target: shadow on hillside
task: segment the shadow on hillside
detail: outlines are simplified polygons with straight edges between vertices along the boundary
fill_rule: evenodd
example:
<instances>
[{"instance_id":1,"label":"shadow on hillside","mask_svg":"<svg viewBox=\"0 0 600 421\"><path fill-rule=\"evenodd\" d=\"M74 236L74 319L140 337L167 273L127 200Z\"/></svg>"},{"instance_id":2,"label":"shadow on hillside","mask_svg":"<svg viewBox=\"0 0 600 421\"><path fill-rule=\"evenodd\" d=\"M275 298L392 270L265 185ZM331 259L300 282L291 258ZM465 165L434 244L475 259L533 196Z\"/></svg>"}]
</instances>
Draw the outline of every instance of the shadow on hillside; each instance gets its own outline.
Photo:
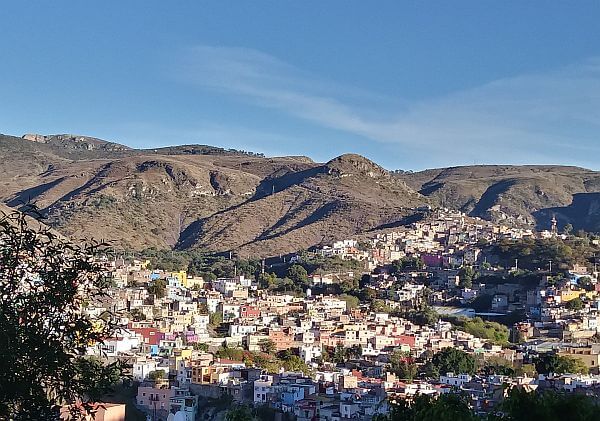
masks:
<instances>
[{"instance_id":1,"label":"shadow on hillside","mask_svg":"<svg viewBox=\"0 0 600 421\"><path fill-rule=\"evenodd\" d=\"M559 230L569 223L572 225L574 230L582 230L594 232L600 232L600 193L596 192L594 193L580 193L574 194L572 203L568 206L560 207L545 208L533 213L536 223L537 229L542 230L549 230L551 226L551 218L556 215Z\"/></svg>"},{"instance_id":2,"label":"shadow on hillside","mask_svg":"<svg viewBox=\"0 0 600 421\"><path fill-rule=\"evenodd\" d=\"M35 198L43 194L62 182L66 179L63 177L53 181L30 188L22 191L16 194L14 198L7 203L8 206L13 207L19 207L27 203L35 202Z\"/></svg>"}]
</instances>

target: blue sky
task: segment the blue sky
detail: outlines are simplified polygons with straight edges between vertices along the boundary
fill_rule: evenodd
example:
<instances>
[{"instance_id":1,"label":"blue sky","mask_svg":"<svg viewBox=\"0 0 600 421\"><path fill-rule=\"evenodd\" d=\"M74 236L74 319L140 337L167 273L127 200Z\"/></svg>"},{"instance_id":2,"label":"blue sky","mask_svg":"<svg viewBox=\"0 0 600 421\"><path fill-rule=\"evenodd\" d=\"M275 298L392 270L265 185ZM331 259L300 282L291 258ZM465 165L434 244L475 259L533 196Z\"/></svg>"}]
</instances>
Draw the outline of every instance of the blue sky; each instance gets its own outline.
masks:
<instances>
[{"instance_id":1,"label":"blue sky","mask_svg":"<svg viewBox=\"0 0 600 421\"><path fill-rule=\"evenodd\" d=\"M307 155L320 162L346 152L361 153L390 169L418 169L467 164L570 164L600 170L600 1L519 1L287 1L106 1L101 2L19 1L3 3L0 43L0 132L17 135L29 132L86 134L138 147L199 143L257 151L270 155Z\"/></svg>"}]
</instances>

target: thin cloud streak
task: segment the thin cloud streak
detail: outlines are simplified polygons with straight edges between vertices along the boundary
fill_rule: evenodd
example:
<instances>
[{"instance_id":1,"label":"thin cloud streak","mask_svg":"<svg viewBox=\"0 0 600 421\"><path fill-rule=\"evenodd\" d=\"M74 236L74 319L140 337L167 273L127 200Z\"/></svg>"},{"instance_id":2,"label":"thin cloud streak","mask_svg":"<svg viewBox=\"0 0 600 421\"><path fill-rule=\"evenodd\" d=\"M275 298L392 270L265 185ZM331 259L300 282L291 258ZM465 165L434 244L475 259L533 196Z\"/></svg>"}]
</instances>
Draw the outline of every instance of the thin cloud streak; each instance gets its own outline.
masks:
<instances>
[{"instance_id":1,"label":"thin cloud streak","mask_svg":"<svg viewBox=\"0 0 600 421\"><path fill-rule=\"evenodd\" d=\"M415 156L427 156L418 160L428 166L440 166L459 163L565 163L597 167L592 155L600 151L600 143L597 135L600 131L600 60L595 59L543 74L533 74L498 80L476 88L408 105L392 98L383 98L361 91L328 84L270 55L250 49L202 46L187 50L178 70L184 79L201 87L236 97L248 103L277 110L327 128L358 135L376 142L396 145ZM374 115L386 116L378 120Z\"/></svg>"}]
</instances>

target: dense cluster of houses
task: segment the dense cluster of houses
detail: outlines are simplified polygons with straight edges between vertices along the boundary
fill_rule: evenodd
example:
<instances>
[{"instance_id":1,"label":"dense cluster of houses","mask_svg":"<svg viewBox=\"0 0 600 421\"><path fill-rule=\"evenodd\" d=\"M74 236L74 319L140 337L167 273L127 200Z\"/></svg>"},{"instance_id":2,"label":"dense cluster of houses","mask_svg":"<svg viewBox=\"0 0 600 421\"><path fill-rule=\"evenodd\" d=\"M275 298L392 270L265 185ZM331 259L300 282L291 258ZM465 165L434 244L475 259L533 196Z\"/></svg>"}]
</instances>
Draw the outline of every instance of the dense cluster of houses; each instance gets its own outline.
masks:
<instances>
[{"instance_id":1,"label":"dense cluster of houses","mask_svg":"<svg viewBox=\"0 0 600 421\"><path fill-rule=\"evenodd\" d=\"M240 276L210 280L188 275L184 270L173 272L148 269L148 261L122 259L107 262L114 287L108 291L108 298L89 304L85 311L100 316L106 309L121 315L122 330L113 337L91 347L89 353L124 359L130 363L133 378L140 383L135 401L138 407L161 420L177 414L189 421L195 420L205 402L225 398L256 406L265 406L301 420L369 419L374 415L388 410L389 397L409 397L418 394L441 394L463 389L471 398L473 407L483 411L498 402L506 385L529 388L598 389L599 375L546 377L471 376L464 373L444 373L434 382L398 380L389 370L390 354L399 350L414 359L452 347L483 358L500 358L516 366L527 360L529 354L551 350L581 358L592 373L598 373L600 346L578 340L591 338L600 332L600 303L596 273L587 273L584 268L573 268L571 277L555 283L542 278L538 287L524 292L521 286L508 284L461 287L458 270L462 265L480 265L482 270L495 271L493 264L482 267L487 258L479 246L480 242L547 234L498 226L451 211L431 211L430 217L400 231L381 234L367 242L346 240L318 250L321 255L364 261L370 275L369 286L380 293L387 308L410 307L426 299L441 311L453 311L448 302L468 301L484 293L492 296L492 310L500 314L521 309L528 316L512 328L513 336L523 343L519 349L506 349L453 327L449 322L441 321L428 325L419 325L405 318L362 305L350 307L345 297L307 293L302 296L272 292L261 288L256 280ZM281 366L261 366L245 354L272 356L285 350L294 350L303 365L299 370L286 370ZM421 264L393 275L376 268L407 256L419 256ZM308 280L316 287L337 282L337 274L315 273ZM342 361L333 361L326 355L337 349L354 349L353 353ZM225 349L244 349L239 360L219 357ZM577 282L583 275L592 279L592 287L583 290ZM159 295L150 287L163 280L164 291ZM570 308L566 303L582 297L584 305ZM426 279L429 297L424 298L425 286L420 280Z\"/></svg>"}]
</instances>

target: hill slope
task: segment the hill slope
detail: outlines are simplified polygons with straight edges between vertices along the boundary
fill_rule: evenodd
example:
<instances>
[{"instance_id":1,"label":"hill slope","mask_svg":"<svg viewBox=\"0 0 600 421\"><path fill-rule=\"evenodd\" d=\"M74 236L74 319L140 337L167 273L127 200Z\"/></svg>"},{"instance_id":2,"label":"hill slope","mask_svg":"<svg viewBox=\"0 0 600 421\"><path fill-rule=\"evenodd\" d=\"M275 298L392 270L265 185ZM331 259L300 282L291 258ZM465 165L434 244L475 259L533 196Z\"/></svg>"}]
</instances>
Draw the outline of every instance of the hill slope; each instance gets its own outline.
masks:
<instances>
[{"instance_id":1,"label":"hill slope","mask_svg":"<svg viewBox=\"0 0 600 421\"><path fill-rule=\"evenodd\" d=\"M216 251L237 251L244 254L268 255L290 252L351 235L394 221L405 213L403 207L422 203L423 198L377 165L357 155L343 156L324 165L316 164L306 157L266 158L252 154L195 145L147 151L130 149L117 144L80 136L63 135L24 139L8 136L0 136L0 158L9 163L1 169L0 200L15 208L26 202L35 202L51 225L67 236L111 240L116 247L140 249L148 247L199 247Z\"/></svg>"},{"instance_id":2,"label":"hill slope","mask_svg":"<svg viewBox=\"0 0 600 421\"><path fill-rule=\"evenodd\" d=\"M593 194L600 192L600 173L582 168L561 166L464 166L401 174L397 176L410 186L439 205L462 210L472 216L476 216L491 220L535 225L539 228L548 228L552 215L556 214L560 226L570 223L577 229L598 230L598 221L593 218L594 203L598 204L598 196ZM574 199L588 194L589 200ZM590 214L590 218L584 220L578 216Z\"/></svg>"},{"instance_id":3,"label":"hill slope","mask_svg":"<svg viewBox=\"0 0 600 421\"><path fill-rule=\"evenodd\" d=\"M259 155L203 145L187 145L148 150L139 150L94 138L72 135L27 135L27 139L0 135L0 201L14 207L30 201L42 209L48 223L68 237L111 240L118 248L139 249L150 247L200 248L222 252L231 250L243 255L266 256L291 252L359 234L369 233L399 225L412 213L411 208L425 204L439 205L462 210L471 215L546 228L552 215L556 214L560 224L570 223L576 228L600 230L600 173L575 167L545 166L481 166L445 168L412 173L392 174L362 156L347 154L320 165L305 157L267 158Z\"/></svg>"},{"instance_id":4,"label":"hill slope","mask_svg":"<svg viewBox=\"0 0 600 421\"><path fill-rule=\"evenodd\" d=\"M317 244L328 244L335 240L372 230L400 220L409 213L406 207L413 207L423 203L425 199L402 182L391 177L385 170L359 155L343 155L323 165L314 166L303 171L289 172L280 176L269 176L258 185L254 196L242 204L200 220L188 228L182 237L179 247L199 246L210 249L239 249L250 255L259 255L291 252Z\"/></svg>"}]
</instances>

